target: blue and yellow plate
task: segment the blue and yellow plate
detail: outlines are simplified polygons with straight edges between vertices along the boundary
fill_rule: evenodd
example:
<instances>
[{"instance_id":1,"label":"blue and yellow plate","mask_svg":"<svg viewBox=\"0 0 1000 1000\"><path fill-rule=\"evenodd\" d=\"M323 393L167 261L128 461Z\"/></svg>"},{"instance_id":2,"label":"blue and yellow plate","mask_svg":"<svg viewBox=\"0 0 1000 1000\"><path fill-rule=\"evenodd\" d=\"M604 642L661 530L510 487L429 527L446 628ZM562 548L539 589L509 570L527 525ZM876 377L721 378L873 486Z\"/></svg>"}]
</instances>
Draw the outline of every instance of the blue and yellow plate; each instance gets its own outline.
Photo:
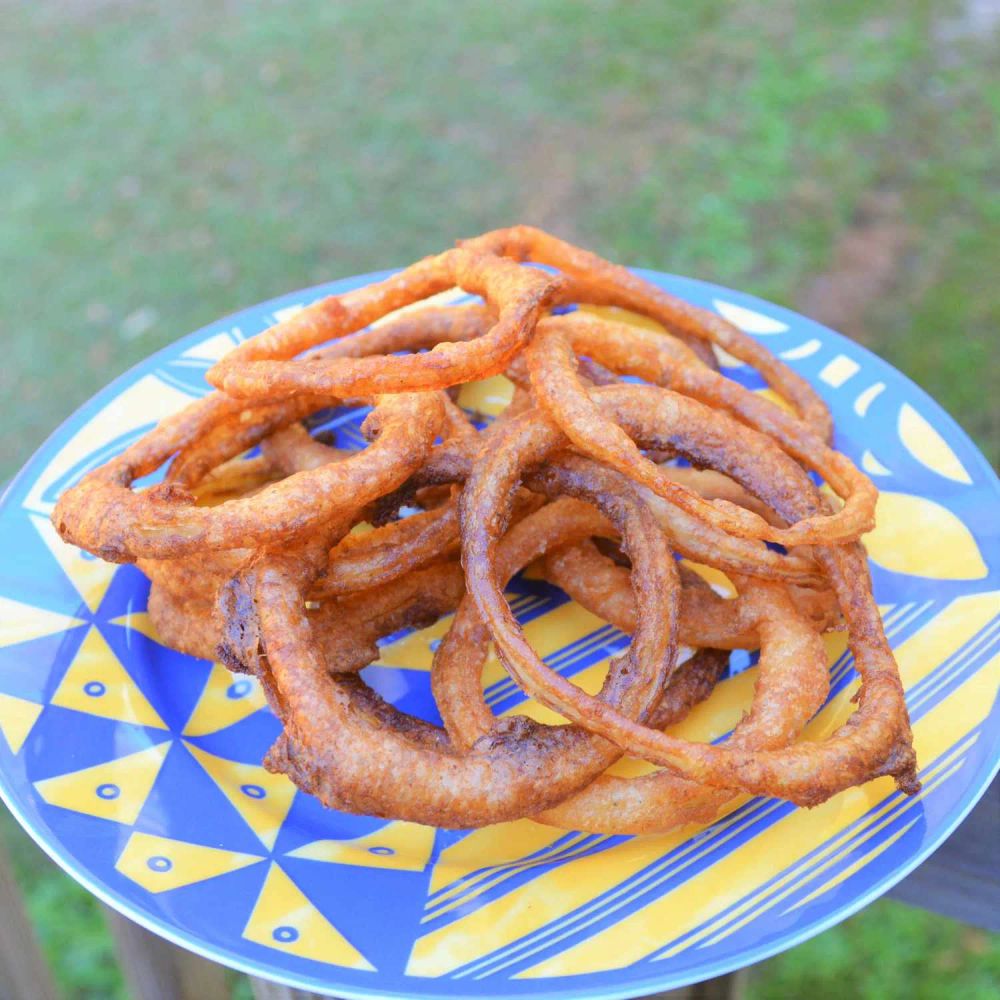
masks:
<instances>
[{"instance_id":1,"label":"blue and yellow plate","mask_svg":"<svg viewBox=\"0 0 1000 1000\"><path fill-rule=\"evenodd\" d=\"M645 839L573 833L522 821L468 833L332 813L259 765L279 729L255 683L161 646L146 614L148 583L134 566L110 566L60 542L47 517L60 491L206 389L202 374L230 347L318 296L363 285L378 275L349 279L258 305L191 335L127 373L86 404L51 437L7 490L0 513L0 793L25 828L66 871L123 914L186 948L249 973L344 997L635 997L714 976L793 946L848 916L900 880L946 838L985 790L1000 761L1000 483L957 425L922 391L866 350L787 310L708 284L650 272L647 277L674 293L719 312L764 343L819 388L836 415L838 443L882 489L876 531L867 537L876 594L907 691L924 790L907 800L885 778L846 792L811 811L766 798L745 800L710 827ZM626 638L535 579L513 584L511 603L548 663L589 688ZM441 624L424 632L391 637L365 676L386 698L412 713L436 719L427 672ZM734 725L755 670L736 657L729 677L683 725L691 736L716 739ZM842 637L829 640L833 691L811 729L820 736L846 717L857 681ZM534 711L495 663L486 677L488 701L496 712ZM487 413L502 404L507 386L493 380L465 389L463 403ZM359 410L333 420L341 444L361 446ZM724 371L754 389L765 389L757 374L723 355Z\"/></svg>"}]
</instances>

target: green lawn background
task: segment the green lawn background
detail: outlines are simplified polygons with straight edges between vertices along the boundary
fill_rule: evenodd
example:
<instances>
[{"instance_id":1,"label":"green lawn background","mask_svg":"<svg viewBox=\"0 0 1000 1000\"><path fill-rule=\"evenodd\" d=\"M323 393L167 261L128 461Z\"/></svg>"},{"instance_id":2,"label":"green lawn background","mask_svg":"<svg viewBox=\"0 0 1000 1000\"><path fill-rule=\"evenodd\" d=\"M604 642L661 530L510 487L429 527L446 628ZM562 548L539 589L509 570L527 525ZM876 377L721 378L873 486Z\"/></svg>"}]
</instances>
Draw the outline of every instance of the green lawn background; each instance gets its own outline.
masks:
<instances>
[{"instance_id":1,"label":"green lawn background","mask_svg":"<svg viewBox=\"0 0 1000 1000\"><path fill-rule=\"evenodd\" d=\"M406 262L484 229L517 220L541 224L614 258L728 284L801 309L862 340L934 394L963 424L994 464L1000 461L1000 336L999 11L992 2L680 2L327 3L62 0L31 5L0 0L0 346L0 395L7 407L0 443L0 481L13 473L52 428L101 385L161 345L239 307L321 280ZM996 937L892 903L878 903L840 927L754 970L751 997L995 997L1000 984L1000 949ZM68 997L123 996L96 904L45 861L4 816L2 835L13 853L46 949Z\"/></svg>"}]
</instances>

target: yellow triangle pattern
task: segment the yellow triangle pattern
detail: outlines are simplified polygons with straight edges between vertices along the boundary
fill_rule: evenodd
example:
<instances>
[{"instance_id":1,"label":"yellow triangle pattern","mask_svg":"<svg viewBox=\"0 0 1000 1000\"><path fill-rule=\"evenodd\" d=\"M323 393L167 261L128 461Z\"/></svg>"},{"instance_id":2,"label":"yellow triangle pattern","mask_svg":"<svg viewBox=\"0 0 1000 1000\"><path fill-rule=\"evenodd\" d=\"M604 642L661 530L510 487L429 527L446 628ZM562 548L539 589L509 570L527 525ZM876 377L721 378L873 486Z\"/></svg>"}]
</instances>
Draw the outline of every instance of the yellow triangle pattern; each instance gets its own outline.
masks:
<instances>
[{"instance_id":1,"label":"yellow triangle pattern","mask_svg":"<svg viewBox=\"0 0 1000 1000\"><path fill-rule=\"evenodd\" d=\"M0 647L14 645L61 632L85 624L80 619L67 615L31 606L0 595Z\"/></svg>"},{"instance_id":2,"label":"yellow triangle pattern","mask_svg":"<svg viewBox=\"0 0 1000 1000\"><path fill-rule=\"evenodd\" d=\"M434 653L438 643L451 626L453 619L453 615L448 615L427 628L406 634L396 641L380 647L380 655L375 665L405 669L430 671Z\"/></svg>"},{"instance_id":3,"label":"yellow triangle pattern","mask_svg":"<svg viewBox=\"0 0 1000 1000\"><path fill-rule=\"evenodd\" d=\"M27 700L0 693L0 730L14 754L19 752L42 711L43 706Z\"/></svg>"},{"instance_id":4,"label":"yellow triangle pattern","mask_svg":"<svg viewBox=\"0 0 1000 1000\"><path fill-rule=\"evenodd\" d=\"M139 687L127 672L97 628L91 627L52 699L52 704L69 709L118 721L163 729L167 728Z\"/></svg>"},{"instance_id":5,"label":"yellow triangle pattern","mask_svg":"<svg viewBox=\"0 0 1000 1000\"><path fill-rule=\"evenodd\" d=\"M130 611L124 615L111 619L111 624L119 625L130 631L135 631L160 644L160 638L147 612Z\"/></svg>"},{"instance_id":6,"label":"yellow triangle pattern","mask_svg":"<svg viewBox=\"0 0 1000 1000\"><path fill-rule=\"evenodd\" d=\"M266 705L266 701L258 680L248 676L234 676L220 664L214 664L204 689L185 727L184 736L202 736L220 731L245 719Z\"/></svg>"},{"instance_id":7,"label":"yellow triangle pattern","mask_svg":"<svg viewBox=\"0 0 1000 1000\"><path fill-rule=\"evenodd\" d=\"M374 972L373 967L315 907L281 868L272 863L259 897L242 936L252 942L292 954L298 957L326 964Z\"/></svg>"},{"instance_id":8,"label":"yellow triangle pattern","mask_svg":"<svg viewBox=\"0 0 1000 1000\"><path fill-rule=\"evenodd\" d=\"M115 866L118 871L151 893L159 893L200 882L235 871L264 860L261 856L239 853L137 832L131 835Z\"/></svg>"},{"instance_id":9,"label":"yellow triangle pattern","mask_svg":"<svg viewBox=\"0 0 1000 1000\"><path fill-rule=\"evenodd\" d=\"M260 766L237 762L212 755L185 741L186 747L268 849L272 849L294 798L295 786L283 775L272 774Z\"/></svg>"},{"instance_id":10,"label":"yellow triangle pattern","mask_svg":"<svg viewBox=\"0 0 1000 1000\"><path fill-rule=\"evenodd\" d=\"M129 825L135 822L156 780L170 745L165 742L130 755L70 773L35 782L36 791L49 804L104 819Z\"/></svg>"},{"instance_id":11,"label":"yellow triangle pattern","mask_svg":"<svg viewBox=\"0 0 1000 1000\"><path fill-rule=\"evenodd\" d=\"M434 846L435 828L411 822L395 821L370 834L347 840L321 840L310 843L289 853L294 857L331 863L406 871L423 871L428 863Z\"/></svg>"},{"instance_id":12,"label":"yellow triangle pattern","mask_svg":"<svg viewBox=\"0 0 1000 1000\"><path fill-rule=\"evenodd\" d=\"M115 564L107 563L63 541L58 534L48 518L33 515L31 519L46 545L62 569L73 584L91 612L96 612L107 591L112 579L118 568Z\"/></svg>"}]
</instances>

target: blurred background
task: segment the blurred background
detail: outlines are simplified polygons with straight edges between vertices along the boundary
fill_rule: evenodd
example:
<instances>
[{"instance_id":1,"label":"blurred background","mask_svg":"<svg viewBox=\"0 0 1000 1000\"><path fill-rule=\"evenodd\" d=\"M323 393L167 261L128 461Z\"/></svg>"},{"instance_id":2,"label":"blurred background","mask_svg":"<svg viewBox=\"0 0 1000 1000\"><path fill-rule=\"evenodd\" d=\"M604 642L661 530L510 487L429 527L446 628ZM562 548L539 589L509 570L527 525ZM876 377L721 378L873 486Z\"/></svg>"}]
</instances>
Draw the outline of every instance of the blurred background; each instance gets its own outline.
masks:
<instances>
[{"instance_id":1,"label":"blurred background","mask_svg":"<svg viewBox=\"0 0 1000 1000\"><path fill-rule=\"evenodd\" d=\"M963 424L995 466L1000 460L1000 141L1000 4L997 0L852 2L628 2L386 3L61 0L31 4L0 0L0 393L7 411L0 443L0 483L13 474L52 429L95 390L152 351L227 312L314 282L408 262L481 230L518 221L539 224L614 259L724 283L798 309L863 342L926 388ZM879 902L845 924L753 970L750 997L995 997L1000 974L998 938L893 902ZM96 903L41 857L4 813L0 824L51 962L68 997L124 997Z\"/></svg>"}]
</instances>

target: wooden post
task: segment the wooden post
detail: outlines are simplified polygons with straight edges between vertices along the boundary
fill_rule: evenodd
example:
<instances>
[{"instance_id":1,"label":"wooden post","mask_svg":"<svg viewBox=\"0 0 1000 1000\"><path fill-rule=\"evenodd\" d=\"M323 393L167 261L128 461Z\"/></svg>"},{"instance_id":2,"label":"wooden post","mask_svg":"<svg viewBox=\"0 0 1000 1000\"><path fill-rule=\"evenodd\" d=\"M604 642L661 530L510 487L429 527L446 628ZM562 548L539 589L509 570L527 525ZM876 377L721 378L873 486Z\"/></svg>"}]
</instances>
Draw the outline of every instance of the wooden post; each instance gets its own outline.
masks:
<instances>
[{"instance_id":1,"label":"wooden post","mask_svg":"<svg viewBox=\"0 0 1000 1000\"><path fill-rule=\"evenodd\" d=\"M51 976L23 907L19 888L13 876L4 848L0 844L0 1000L56 1000L58 995Z\"/></svg>"},{"instance_id":2,"label":"wooden post","mask_svg":"<svg viewBox=\"0 0 1000 1000\"><path fill-rule=\"evenodd\" d=\"M113 937L120 966L133 1000L226 1000L228 993L224 968L170 943L106 907L105 914L109 929Z\"/></svg>"},{"instance_id":3,"label":"wooden post","mask_svg":"<svg viewBox=\"0 0 1000 1000\"><path fill-rule=\"evenodd\" d=\"M255 1000L323 1000L320 995L296 989L256 977L248 977Z\"/></svg>"},{"instance_id":4,"label":"wooden post","mask_svg":"<svg viewBox=\"0 0 1000 1000\"><path fill-rule=\"evenodd\" d=\"M745 993L746 973L741 971L729 975L679 989L657 994L646 1000L741 1000ZM255 1000L324 1000L320 995L292 988L258 978L249 978Z\"/></svg>"},{"instance_id":5,"label":"wooden post","mask_svg":"<svg viewBox=\"0 0 1000 1000\"><path fill-rule=\"evenodd\" d=\"M646 1000L744 1000L748 975L745 969L739 971L699 983L647 997Z\"/></svg>"}]
</instances>

